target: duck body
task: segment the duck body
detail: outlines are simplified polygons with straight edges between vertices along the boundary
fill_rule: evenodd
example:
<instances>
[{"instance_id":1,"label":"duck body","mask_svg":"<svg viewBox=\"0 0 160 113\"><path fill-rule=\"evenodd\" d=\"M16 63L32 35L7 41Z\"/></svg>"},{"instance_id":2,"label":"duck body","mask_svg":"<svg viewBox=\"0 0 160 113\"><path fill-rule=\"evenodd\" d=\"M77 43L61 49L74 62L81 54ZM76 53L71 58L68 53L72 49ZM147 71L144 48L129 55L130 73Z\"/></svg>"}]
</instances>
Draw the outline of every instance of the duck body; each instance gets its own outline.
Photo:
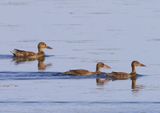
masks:
<instances>
[{"instance_id":1,"label":"duck body","mask_svg":"<svg viewBox=\"0 0 160 113\"><path fill-rule=\"evenodd\" d=\"M96 74L96 72L91 72L87 70L81 69L77 70L70 70L66 72L64 72L64 74L71 75L76 75L83 76L87 76Z\"/></svg>"},{"instance_id":2,"label":"duck body","mask_svg":"<svg viewBox=\"0 0 160 113\"><path fill-rule=\"evenodd\" d=\"M21 50L17 49L14 49L12 52L14 56L14 57L21 58L26 58L35 59L41 56L44 56L44 54L41 54L40 56L36 53L28 51Z\"/></svg>"},{"instance_id":3,"label":"duck body","mask_svg":"<svg viewBox=\"0 0 160 113\"><path fill-rule=\"evenodd\" d=\"M121 72L117 72L107 73L107 77L108 76L114 80L125 80L130 78L134 76L135 74L136 76L136 67L139 67L137 66L141 67L145 67L146 66L138 61L134 61L131 63L132 71L131 73Z\"/></svg>"},{"instance_id":4,"label":"duck body","mask_svg":"<svg viewBox=\"0 0 160 113\"><path fill-rule=\"evenodd\" d=\"M129 73L121 72L113 72L111 73L107 73L107 74L111 79L116 80L125 80L130 78L131 77L133 76Z\"/></svg>"},{"instance_id":5,"label":"duck body","mask_svg":"<svg viewBox=\"0 0 160 113\"><path fill-rule=\"evenodd\" d=\"M46 56L45 55L44 49L46 48L49 49L53 49L51 47L47 46L44 42L40 42L38 45L38 53L27 51L23 50L15 49L12 51L11 51L14 57L18 58L22 58L35 59L42 57Z\"/></svg>"},{"instance_id":6,"label":"duck body","mask_svg":"<svg viewBox=\"0 0 160 113\"><path fill-rule=\"evenodd\" d=\"M87 76L91 75L100 74L101 73L100 70L102 68L109 68L111 67L101 62L99 62L99 64L98 62L96 66L96 70L97 71L93 72L83 69L70 70L66 72L64 72L64 74L69 75L82 76Z\"/></svg>"}]
</instances>

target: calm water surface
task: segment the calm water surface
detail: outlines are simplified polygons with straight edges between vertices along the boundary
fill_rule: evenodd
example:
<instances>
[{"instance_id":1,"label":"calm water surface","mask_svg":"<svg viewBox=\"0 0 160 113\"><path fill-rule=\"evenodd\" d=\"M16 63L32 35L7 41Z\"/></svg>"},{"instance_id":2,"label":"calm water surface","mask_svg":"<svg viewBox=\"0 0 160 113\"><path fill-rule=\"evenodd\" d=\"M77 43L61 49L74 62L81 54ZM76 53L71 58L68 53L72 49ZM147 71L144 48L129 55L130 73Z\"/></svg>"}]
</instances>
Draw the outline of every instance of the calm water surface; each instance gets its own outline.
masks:
<instances>
[{"instance_id":1,"label":"calm water surface","mask_svg":"<svg viewBox=\"0 0 160 113\"><path fill-rule=\"evenodd\" d=\"M95 113L99 112L128 113L138 112L143 113L151 113L160 112L160 81L160 60L159 62L160 55L158 49L160 46L160 22L160 9L158 0L103 0L99 1L95 0L0 0L0 7L0 66L0 112L5 113L49 113L53 112L62 113L68 112L77 113ZM132 84L133 80L113 81L102 77L105 82L104 84L97 84L96 79L100 79L95 76L89 77L77 77L65 76L60 73L72 69L82 68L94 71L96 63L100 61L109 65L113 68L109 70L103 70L104 72L121 71L130 72L131 70L130 64L132 60L138 60L146 65L146 68L138 68L137 71L139 74L135 82L134 89ZM46 50L47 57L42 61L16 62L12 57L10 51L15 48L33 51L37 51L37 44L41 41L45 41L49 45L55 49L51 50ZM39 63L48 66L43 70L38 67Z\"/></svg>"}]
</instances>

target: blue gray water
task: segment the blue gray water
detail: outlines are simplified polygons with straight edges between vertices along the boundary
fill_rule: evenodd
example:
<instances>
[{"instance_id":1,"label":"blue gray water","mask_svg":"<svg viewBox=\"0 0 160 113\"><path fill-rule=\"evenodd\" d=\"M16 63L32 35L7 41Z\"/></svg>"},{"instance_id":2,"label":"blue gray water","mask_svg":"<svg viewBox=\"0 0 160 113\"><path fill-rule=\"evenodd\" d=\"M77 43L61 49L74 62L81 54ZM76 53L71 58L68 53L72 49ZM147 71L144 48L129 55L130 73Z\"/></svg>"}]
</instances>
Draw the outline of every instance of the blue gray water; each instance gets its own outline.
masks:
<instances>
[{"instance_id":1,"label":"blue gray water","mask_svg":"<svg viewBox=\"0 0 160 113\"><path fill-rule=\"evenodd\" d=\"M99 112L104 113L108 112L115 113L151 113L160 112L160 81L160 65L158 49L160 48L160 22L160 9L158 0L99 0L101 1L93 0L1 0L0 3L0 83L0 113L49 113L53 112L62 113L70 112L75 113L95 113ZM105 84L97 84L96 82L97 76L87 77L79 77L65 76L60 73L72 69L80 68L94 71L96 63L100 61L109 65L113 68L109 70L103 70L104 72L121 71L130 72L131 70L130 64L132 60L137 60L148 66L144 68L138 68L137 71L140 75L136 81L136 87L132 90L132 80L114 81L110 80L106 80ZM47 56L43 64L48 66L43 70L38 69L38 61L22 62L17 62L13 60L10 51L15 48L33 51L37 51L37 44L41 41L45 41L49 45L55 49L46 51Z\"/></svg>"}]
</instances>

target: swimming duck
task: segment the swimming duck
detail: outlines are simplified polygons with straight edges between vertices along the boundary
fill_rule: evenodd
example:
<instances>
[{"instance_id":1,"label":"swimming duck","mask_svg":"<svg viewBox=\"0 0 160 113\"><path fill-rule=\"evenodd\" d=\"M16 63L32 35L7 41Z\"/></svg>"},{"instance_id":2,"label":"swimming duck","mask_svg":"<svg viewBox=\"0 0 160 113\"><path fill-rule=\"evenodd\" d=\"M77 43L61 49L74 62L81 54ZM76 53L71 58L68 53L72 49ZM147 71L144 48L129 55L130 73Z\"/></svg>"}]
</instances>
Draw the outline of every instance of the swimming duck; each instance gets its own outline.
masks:
<instances>
[{"instance_id":1,"label":"swimming duck","mask_svg":"<svg viewBox=\"0 0 160 113\"><path fill-rule=\"evenodd\" d=\"M27 51L16 49L15 49L12 51L10 52L12 53L14 57L19 58L23 58L36 59L42 57L46 56L45 55L44 49L53 49L51 47L47 46L48 45L44 42L40 42L38 45L38 53L34 53L34 52Z\"/></svg>"},{"instance_id":2,"label":"swimming duck","mask_svg":"<svg viewBox=\"0 0 160 113\"><path fill-rule=\"evenodd\" d=\"M87 76L97 74L101 74L101 73L100 69L103 68L110 69L111 67L101 62L98 62L96 66L96 72L91 72L87 70L82 69L74 70L70 70L66 72L64 72L64 74L71 75L76 75L83 76Z\"/></svg>"},{"instance_id":3,"label":"swimming duck","mask_svg":"<svg viewBox=\"0 0 160 113\"><path fill-rule=\"evenodd\" d=\"M130 78L134 75L136 75L136 67L141 66L139 67L144 67L146 66L138 61L134 61L131 63L132 71L131 73L120 72L116 72L108 73L106 74L114 80L124 80Z\"/></svg>"}]
</instances>

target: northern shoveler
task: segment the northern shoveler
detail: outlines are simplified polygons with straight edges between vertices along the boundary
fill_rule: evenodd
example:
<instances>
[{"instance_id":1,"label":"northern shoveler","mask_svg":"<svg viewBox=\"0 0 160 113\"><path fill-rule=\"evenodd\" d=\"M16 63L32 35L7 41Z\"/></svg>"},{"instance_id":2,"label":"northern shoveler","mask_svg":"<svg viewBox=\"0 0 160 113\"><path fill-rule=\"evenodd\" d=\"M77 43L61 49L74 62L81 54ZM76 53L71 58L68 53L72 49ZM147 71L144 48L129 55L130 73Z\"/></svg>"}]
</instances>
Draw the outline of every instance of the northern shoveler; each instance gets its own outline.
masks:
<instances>
[{"instance_id":1,"label":"northern shoveler","mask_svg":"<svg viewBox=\"0 0 160 113\"><path fill-rule=\"evenodd\" d=\"M146 66L138 61L134 61L131 63L132 71L131 73L120 72L116 72L108 73L106 74L113 79L115 79L116 81L116 79L120 80L124 80L132 77L132 75L136 75L136 67L141 66L139 67L144 67Z\"/></svg>"},{"instance_id":2,"label":"northern shoveler","mask_svg":"<svg viewBox=\"0 0 160 113\"><path fill-rule=\"evenodd\" d=\"M14 57L19 58L23 58L36 59L42 57L46 56L45 55L44 49L52 49L52 48L48 46L45 42L40 42L38 45L38 53L27 51L16 49L15 49L12 51L10 52L12 53Z\"/></svg>"}]
</instances>

